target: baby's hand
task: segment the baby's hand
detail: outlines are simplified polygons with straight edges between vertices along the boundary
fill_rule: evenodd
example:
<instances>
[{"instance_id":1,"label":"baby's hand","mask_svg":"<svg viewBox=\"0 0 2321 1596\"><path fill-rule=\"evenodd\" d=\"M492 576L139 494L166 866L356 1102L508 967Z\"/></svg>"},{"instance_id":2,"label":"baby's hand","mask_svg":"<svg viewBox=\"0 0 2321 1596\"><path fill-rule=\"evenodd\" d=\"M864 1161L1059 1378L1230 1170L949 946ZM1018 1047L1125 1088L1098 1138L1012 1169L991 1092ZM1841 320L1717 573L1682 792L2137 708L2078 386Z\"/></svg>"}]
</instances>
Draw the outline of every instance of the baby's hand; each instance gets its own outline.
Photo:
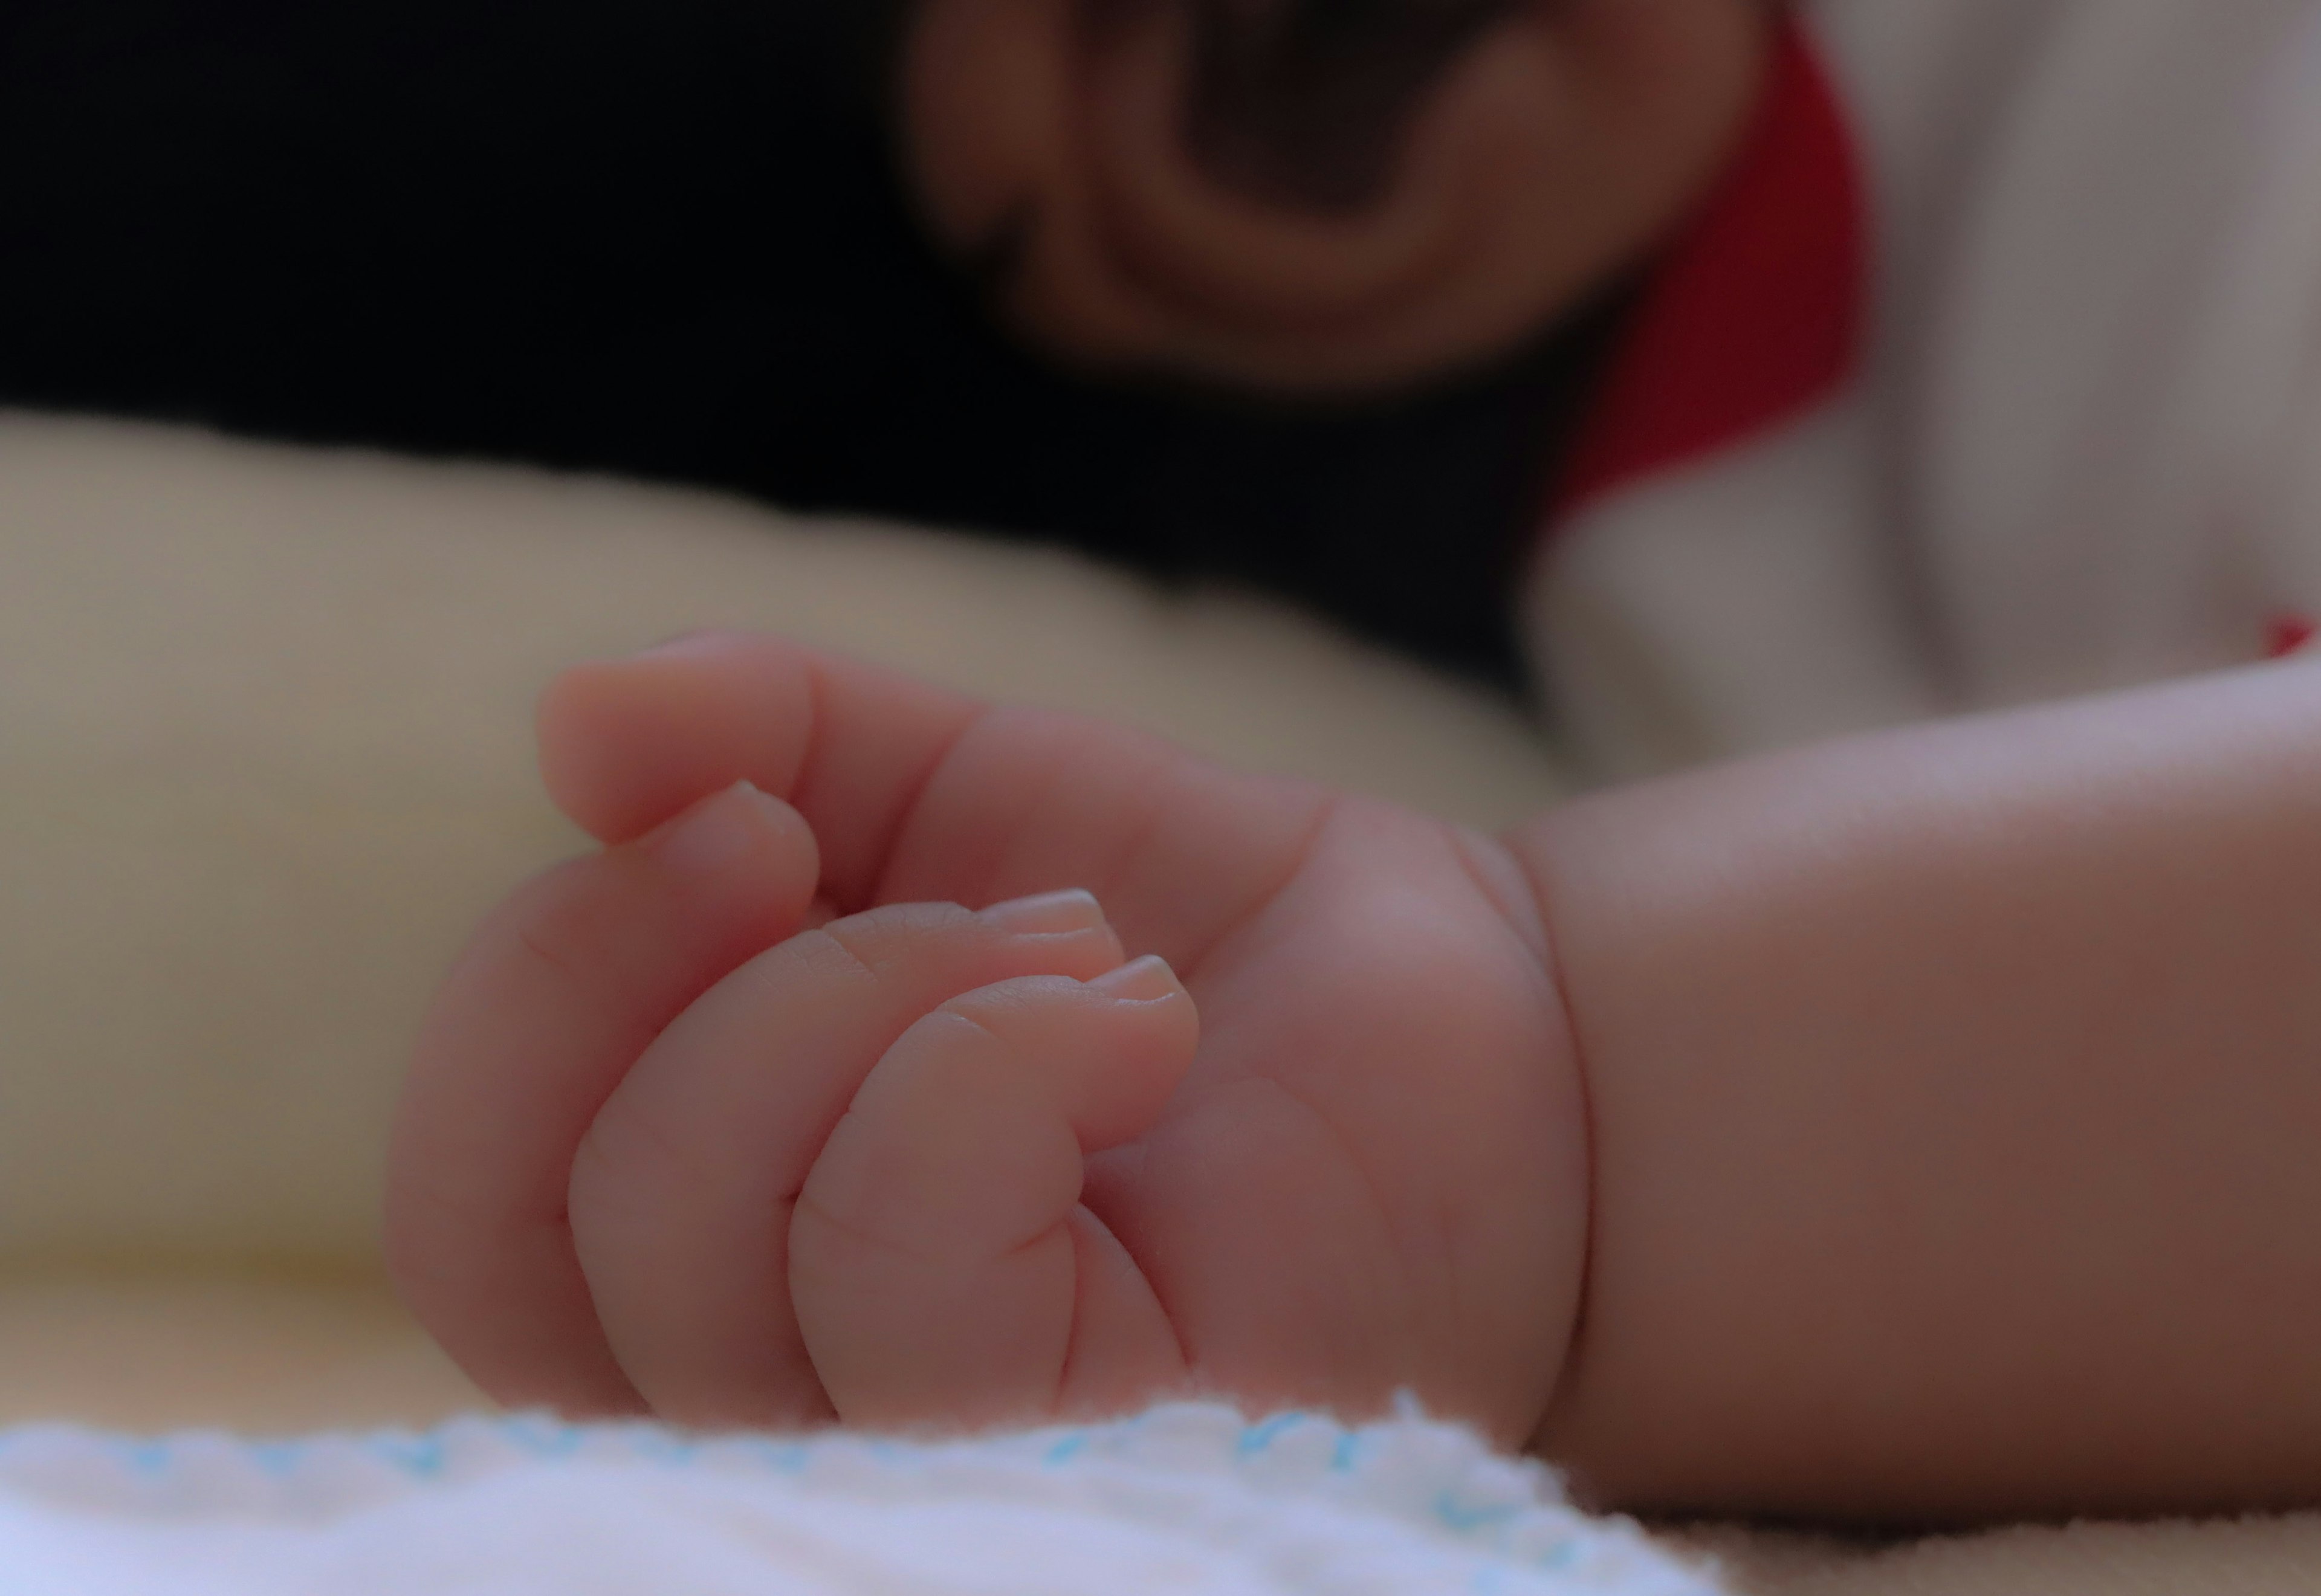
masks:
<instances>
[{"instance_id":1,"label":"baby's hand","mask_svg":"<svg viewBox=\"0 0 2321 1596\"><path fill-rule=\"evenodd\" d=\"M1160 959L1128 963L1092 895L1076 891L1004 903L975 914L949 904L881 907L794 937L693 1004L646 1048L599 1111L577 1153L569 1190L570 1232L605 1338L629 1381L662 1416L708 1422L842 1415L851 1422L968 1421L1115 1410L1185 1379L1183 1358L1153 1293L1108 1229L1079 1202L1085 1159L1148 1131L1192 1058L1198 1029L1189 997Z\"/></svg>"},{"instance_id":2,"label":"baby's hand","mask_svg":"<svg viewBox=\"0 0 2321 1596\"><path fill-rule=\"evenodd\" d=\"M542 703L543 764L558 801L611 847L532 883L487 923L440 998L419 1051L393 1157L389 1249L406 1298L458 1360L501 1400L705 1423L962 1422L1108 1411L1187 1389L1373 1410L1403 1386L1515 1442L1537 1425L1571 1337L1587 1221L1577 1072L1526 886L1493 843L1379 803L1218 771L1138 735L1068 717L983 706L764 639L718 638L568 674Z\"/></svg>"},{"instance_id":3,"label":"baby's hand","mask_svg":"<svg viewBox=\"0 0 2321 1596\"><path fill-rule=\"evenodd\" d=\"M571 1232L605 1338L637 1392L662 1416L704 1422L843 1418L857 1422L1024 1418L1116 1408L1184 1377L1173 1337L1150 1291L1104 1225L1079 1204L1084 1159L1149 1129L1192 1057L1197 1029L1188 997L1160 960L1126 965L1092 897L1073 893L998 905L978 916L953 906L894 905L792 938L696 1002L650 1046L596 1116L574 1163L569 1194Z\"/></svg>"},{"instance_id":4,"label":"baby's hand","mask_svg":"<svg viewBox=\"0 0 2321 1596\"><path fill-rule=\"evenodd\" d=\"M916 1020L879 1057L806 1173L788 1224L788 1283L801 1345L835 1410L853 1423L960 1422L1117 1412L1188 1379L1183 1352L1151 1287L1106 1223L1081 1202L1086 1160L1149 1132L1192 1059L1198 1030L1190 999L1163 960L1149 956L1083 983L1064 974L1006 980L953 997ZM1091 895L1076 893L1005 903L970 920L961 911L878 910L829 927L830 947L800 954L800 972L838 959L841 991L823 993L832 1014L882 1040L895 1020L955 980L959 961L1026 957L1074 967L1119 950ZM609 1163L603 1177L574 1187L616 1211L624 1198L623 1172Z\"/></svg>"}]
</instances>

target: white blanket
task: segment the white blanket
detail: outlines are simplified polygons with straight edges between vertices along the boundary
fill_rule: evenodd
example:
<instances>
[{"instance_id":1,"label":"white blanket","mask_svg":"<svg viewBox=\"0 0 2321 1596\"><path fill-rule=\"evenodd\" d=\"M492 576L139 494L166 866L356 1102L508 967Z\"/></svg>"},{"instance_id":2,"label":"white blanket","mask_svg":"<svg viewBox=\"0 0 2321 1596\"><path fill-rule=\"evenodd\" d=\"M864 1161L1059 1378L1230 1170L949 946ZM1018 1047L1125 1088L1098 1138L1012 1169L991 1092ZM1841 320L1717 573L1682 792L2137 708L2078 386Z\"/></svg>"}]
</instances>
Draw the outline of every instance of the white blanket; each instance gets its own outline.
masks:
<instances>
[{"instance_id":1,"label":"white blanket","mask_svg":"<svg viewBox=\"0 0 2321 1596\"><path fill-rule=\"evenodd\" d=\"M1181 1405L1120 1423L928 1445L858 1437L693 1439L651 1427L578 1428L540 1419L457 1422L436 1432L257 1445L214 1434L141 1442L68 1428L0 1435L0 1587L14 1596L1713 1596L1711 1581L1621 1523L1585 1519L1564 1506L1545 1470L1497 1459L1466 1432L1412 1418L1356 1430L1295 1413L1252 1424L1223 1407Z\"/></svg>"}]
</instances>

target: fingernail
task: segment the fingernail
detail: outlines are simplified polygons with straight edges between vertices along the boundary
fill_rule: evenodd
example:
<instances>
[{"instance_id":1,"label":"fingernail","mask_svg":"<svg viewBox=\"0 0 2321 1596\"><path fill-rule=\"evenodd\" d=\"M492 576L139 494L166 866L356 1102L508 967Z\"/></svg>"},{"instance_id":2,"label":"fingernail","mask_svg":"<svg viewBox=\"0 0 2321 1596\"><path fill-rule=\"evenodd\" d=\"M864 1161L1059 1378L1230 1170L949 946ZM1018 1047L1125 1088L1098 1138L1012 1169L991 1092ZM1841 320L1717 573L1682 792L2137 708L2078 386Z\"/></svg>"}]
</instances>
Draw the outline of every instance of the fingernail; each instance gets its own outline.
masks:
<instances>
[{"instance_id":1,"label":"fingernail","mask_svg":"<svg viewBox=\"0 0 2321 1596\"><path fill-rule=\"evenodd\" d=\"M1088 987L1119 1002L1151 1002L1183 993L1184 988L1169 963L1158 955L1140 957L1086 984Z\"/></svg>"},{"instance_id":2,"label":"fingernail","mask_svg":"<svg viewBox=\"0 0 2321 1596\"><path fill-rule=\"evenodd\" d=\"M1069 934L1101 927L1106 918L1096 896L1084 889L1070 889L998 902L979 911L979 918L1010 934L1029 936Z\"/></svg>"},{"instance_id":3,"label":"fingernail","mask_svg":"<svg viewBox=\"0 0 2321 1596\"><path fill-rule=\"evenodd\" d=\"M737 864L761 844L771 828L771 799L746 779L708 799L656 830L644 839L644 848L660 863L678 872L708 875L719 873Z\"/></svg>"}]
</instances>

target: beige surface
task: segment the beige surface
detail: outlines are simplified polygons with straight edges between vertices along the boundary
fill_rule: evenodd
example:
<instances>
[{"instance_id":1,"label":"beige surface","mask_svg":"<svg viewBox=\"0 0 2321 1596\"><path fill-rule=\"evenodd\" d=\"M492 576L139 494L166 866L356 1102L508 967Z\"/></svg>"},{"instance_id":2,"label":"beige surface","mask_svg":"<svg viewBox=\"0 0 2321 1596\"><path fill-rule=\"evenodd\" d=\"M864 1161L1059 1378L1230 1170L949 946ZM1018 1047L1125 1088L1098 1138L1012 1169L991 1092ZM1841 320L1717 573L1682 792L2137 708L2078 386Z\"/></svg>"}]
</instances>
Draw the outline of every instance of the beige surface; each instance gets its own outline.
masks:
<instances>
[{"instance_id":1,"label":"beige surface","mask_svg":"<svg viewBox=\"0 0 2321 1596\"><path fill-rule=\"evenodd\" d=\"M22 1273L0 1283L0 1425L69 1420L140 1432L218 1428L273 1435L429 1424L485 1405L473 1387L411 1321L381 1283L360 1274L304 1278L257 1273L55 1270Z\"/></svg>"},{"instance_id":2,"label":"beige surface","mask_svg":"<svg viewBox=\"0 0 2321 1596\"><path fill-rule=\"evenodd\" d=\"M1880 1547L1802 1537L1728 1532L1688 1539L1714 1552L1736 1590L1765 1596L2308 1596L2321 1586L2321 1517L2307 1515L2233 1523L2023 1527L1970 1535L1932 1537Z\"/></svg>"},{"instance_id":3,"label":"beige surface","mask_svg":"<svg viewBox=\"0 0 2321 1596\"><path fill-rule=\"evenodd\" d=\"M717 499L511 472L246 448L193 434L0 416L0 1422L62 1417L139 1429L216 1424L269 1432L433 1420L473 1399L377 1283L371 1240L382 1126L416 1011L473 914L517 876L576 843L534 792L523 726L532 694L558 663L710 622L773 625L979 689L1124 715L1237 762L1361 785L1488 824L1549 800L1552 773L1506 712L1265 607L1224 599L1173 604L1071 562L874 528L806 528ZM2321 1590L2321 1518L2225 1525L2031 1528L1874 1547L1730 1530L1698 1536L1743 1588L1778 1596L2048 1596L2189 1591L2222 1596Z\"/></svg>"}]
</instances>

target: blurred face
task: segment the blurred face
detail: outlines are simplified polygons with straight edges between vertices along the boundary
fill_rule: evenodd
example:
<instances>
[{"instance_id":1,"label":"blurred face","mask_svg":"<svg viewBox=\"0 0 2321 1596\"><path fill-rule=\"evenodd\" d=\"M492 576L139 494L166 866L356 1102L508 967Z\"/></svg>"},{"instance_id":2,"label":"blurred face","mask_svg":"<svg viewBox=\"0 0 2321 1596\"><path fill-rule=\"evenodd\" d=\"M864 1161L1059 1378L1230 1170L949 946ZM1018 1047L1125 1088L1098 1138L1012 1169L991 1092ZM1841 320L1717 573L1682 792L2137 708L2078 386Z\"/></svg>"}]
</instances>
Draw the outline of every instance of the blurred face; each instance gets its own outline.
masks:
<instances>
[{"instance_id":1,"label":"blurred face","mask_svg":"<svg viewBox=\"0 0 2321 1596\"><path fill-rule=\"evenodd\" d=\"M1766 0L918 0L905 32L901 76L906 150L922 208L940 240L988 273L1003 313L1061 357L1094 367L1186 376L1284 394L1388 390L1486 360L1543 326L1649 249L1697 201L1741 137L1765 67L1769 31Z\"/></svg>"}]
</instances>

